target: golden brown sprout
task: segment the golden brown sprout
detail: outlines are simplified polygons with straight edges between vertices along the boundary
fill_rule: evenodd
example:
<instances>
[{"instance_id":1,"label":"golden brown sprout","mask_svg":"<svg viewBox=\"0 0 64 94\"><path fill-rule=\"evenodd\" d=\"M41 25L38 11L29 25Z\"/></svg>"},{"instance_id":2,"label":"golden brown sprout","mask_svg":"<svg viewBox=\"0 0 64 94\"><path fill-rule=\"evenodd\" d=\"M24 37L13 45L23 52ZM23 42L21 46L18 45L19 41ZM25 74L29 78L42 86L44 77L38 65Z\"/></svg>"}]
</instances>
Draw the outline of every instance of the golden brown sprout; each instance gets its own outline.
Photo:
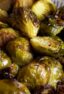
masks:
<instances>
[{"instance_id":1,"label":"golden brown sprout","mask_svg":"<svg viewBox=\"0 0 64 94\"><path fill-rule=\"evenodd\" d=\"M30 63L31 59L32 61L33 56L30 50L30 46L29 42L26 38L20 37L18 38L17 38L14 40L10 41L7 45L7 50L11 57L13 61L14 62L19 65L22 66L28 63Z\"/></svg>"},{"instance_id":2,"label":"golden brown sprout","mask_svg":"<svg viewBox=\"0 0 64 94\"><path fill-rule=\"evenodd\" d=\"M35 37L31 39L31 44L34 49L40 53L53 56L57 57L63 55L64 55L64 42L60 39L56 37L42 36L44 37Z\"/></svg>"},{"instance_id":3,"label":"golden brown sprout","mask_svg":"<svg viewBox=\"0 0 64 94\"><path fill-rule=\"evenodd\" d=\"M50 72L47 65L43 64L44 63L39 64L39 61L32 61L30 64L20 69L19 72L18 76L17 76L19 81L23 83L29 87L29 88L33 88L43 85L47 84L50 76Z\"/></svg>"}]
</instances>

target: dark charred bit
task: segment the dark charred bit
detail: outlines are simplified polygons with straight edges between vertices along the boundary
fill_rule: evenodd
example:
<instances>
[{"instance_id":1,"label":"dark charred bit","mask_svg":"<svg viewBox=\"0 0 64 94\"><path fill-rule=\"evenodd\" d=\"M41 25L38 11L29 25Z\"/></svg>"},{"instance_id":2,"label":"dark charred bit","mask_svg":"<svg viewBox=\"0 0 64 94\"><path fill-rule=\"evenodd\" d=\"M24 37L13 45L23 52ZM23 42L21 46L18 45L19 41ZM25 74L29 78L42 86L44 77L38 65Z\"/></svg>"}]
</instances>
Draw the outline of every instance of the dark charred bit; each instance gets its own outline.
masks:
<instances>
[{"instance_id":1,"label":"dark charred bit","mask_svg":"<svg viewBox=\"0 0 64 94\"><path fill-rule=\"evenodd\" d=\"M44 86L36 87L35 89L31 90L31 94L56 94L56 90L52 87L50 85L46 85Z\"/></svg>"},{"instance_id":2,"label":"dark charred bit","mask_svg":"<svg viewBox=\"0 0 64 94\"><path fill-rule=\"evenodd\" d=\"M57 84L57 94L64 94L64 77L61 82L60 80Z\"/></svg>"},{"instance_id":3,"label":"dark charred bit","mask_svg":"<svg viewBox=\"0 0 64 94\"><path fill-rule=\"evenodd\" d=\"M10 79L10 74L9 76L10 68L9 67L1 70L0 71L0 80L3 79Z\"/></svg>"}]
</instances>

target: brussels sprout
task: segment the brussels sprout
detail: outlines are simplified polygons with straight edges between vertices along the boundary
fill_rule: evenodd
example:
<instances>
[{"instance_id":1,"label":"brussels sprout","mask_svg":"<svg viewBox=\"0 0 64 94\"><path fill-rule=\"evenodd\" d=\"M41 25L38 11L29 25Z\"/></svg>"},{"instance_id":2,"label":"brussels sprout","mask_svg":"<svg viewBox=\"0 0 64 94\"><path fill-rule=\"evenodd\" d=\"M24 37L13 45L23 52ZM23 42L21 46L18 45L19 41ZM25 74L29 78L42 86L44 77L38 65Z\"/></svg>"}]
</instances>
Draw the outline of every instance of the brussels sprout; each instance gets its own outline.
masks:
<instances>
[{"instance_id":1,"label":"brussels sprout","mask_svg":"<svg viewBox=\"0 0 64 94\"><path fill-rule=\"evenodd\" d=\"M48 84L55 88L56 88L57 82L63 78L63 69L61 64L59 64L61 63L56 60L52 58L48 57L44 57L42 58L41 59L36 61L32 61L31 64L27 65L19 70L18 76L18 80L26 85L30 88L33 88L41 86Z\"/></svg>"},{"instance_id":2,"label":"brussels sprout","mask_svg":"<svg viewBox=\"0 0 64 94\"><path fill-rule=\"evenodd\" d=\"M18 35L16 31L14 29L10 28L3 28L1 29L0 30L0 47L4 46L5 44L11 40L16 38L17 36L18 38Z\"/></svg>"},{"instance_id":3,"label":"brussels sprout","mask_svg":"<svg viewBox=\"0 0 64 94\"><path fill-rule=\"evenodd\" d=\"M11 61L9 57L2 51L0 49L0 70L8 67L11 65Z\"/></svg>"},{"instance_id":4,"label":"brussels sprout","mask_svg":"<svg viewBox=\"0 0 64 94\"><path fill-rule=\"evenodd\" d=\"M0 94L30 94L30 93L26 86L16 81L10 80L6 80L8 79L4 80L0 80Z\"/></svg>"},{"instance_id":5,"label":"brussels sprout","mask_svg":"<svg viewBox=\"0 0 64 94\"><path fill-rule=\"evenodd\" d=\"M7 50L11 57L13 61L14 62L21 66L26 64L30 62L31 61L33 57L31 52L30 51L30 46L29 42L26 38L20 37L8 43L7 48Z\"/></svg>"},{"instance_id":6,"label":"brussels sprout","mask_svg":"<svg viewBox=\"0 0 64 94\"><path fill-rule=\"evenodd\" d=\"M41 34L44 34L54 36L58 35L60 32L61 34L61 32L64 28L64 26L60 25L57 23L55 18L52 19L52 18L47 19L50 21L46 22L43 22L41 25L41 31L40 29Z\"/></svg>"},{"instance_id":7,"label":"brussels sprout","mask_svg":"<svg viewBox=\"0 0 64 94\"><path fill-rule=\"evenodd\" d=\"M15 3L14 8L23 7L31 7L33 3L34 0L27 0L29 1L25 0L15 0Z\"/></svg>"},{"instance_id":8,"label":"brussels sprout","mask_svg":"<svg viewBox=\"0 0 64 94\"><path fill-rule=\"evenodd\" d=\"M13 12L12 14L8 19L9 24L10 24L15 28L21 31L20 32L22 35L23 33L23 35L28 37L29 38L35 37L37 34L40 26L39 25L39 21L36 16L30 9L26 8L18 8L14 10L14 14Z\"/></svg>"},{"instance_id":9,"label":"brussels sprout","mask_svg":"<svg viewBox=\"0 0 64 94\"><path fill-rule=\"evenodd\" d=\"M9 27L8 24L4 23L0 21L0 28L5 28Z\"/></svg>"},{"instance_id":10,"label":"brussels sprout","mask_svg":"<svg viewBox=\"0 0 64 94\"><path fill-rule=\"evenodd\" d=\"M12 0L0 0L0 8L7 11L10 9L12 2ZM13 1L14 1L15 0L13 0Z\"/></svg>"},{"instance_id":11,"label":"brussels sprout","mask_svg":"<svg viewBox=\"0 0 64 94\"><path fill-rule=\"evenodd\" d=\"M28 65L27 65L19 70L18 76L17 76L19 81L23 83L29 87L29 88L33 88L47 84L50 76L50 74L48 66L44 64L43 63L39 64L39 61L33 61Z\"/></svg>"},{"instance_id":12,"label":"brussels sprout","mask_svg":"<svg viewBox=\"0 0 64 94\"><path fill-rule=\"evenodd\" d=\"M31 44L34 49L39 52L43 54L44 52L44 54L53 56L57 57L61 55L64 55L64 42L58 38L56 37L42 36L44 37L35 37L31 39Z\"/></svg>"},{"instance_id":13,"label":"brussels sprout","mask_svg":"<svg viewBox=\"0 0 64 94\"><path fill-rule=\"evenodd\" d=\"M62 66L59 61L58 61L53 58L49 57L45 57L41 59L41 62L49 66L50 72L50 77L48 83L50 85L54 87L55 88L56 88L57 82L62 79L64 75L63 74L63 70Z\"/></svg>"},{"instance_id":14,"label":"brussels sprout","mask_svg":"<svg viewBox=\"0 0 64 94\"><path fill-rule=\"evenodd\" d=\"M48 16L49 13L53 11L55 11L55 5L50 1L52 0L39 0L32 6L32 10L37 16L40 20L44 19L47 15Z\"/></svg>"}]
</instances>

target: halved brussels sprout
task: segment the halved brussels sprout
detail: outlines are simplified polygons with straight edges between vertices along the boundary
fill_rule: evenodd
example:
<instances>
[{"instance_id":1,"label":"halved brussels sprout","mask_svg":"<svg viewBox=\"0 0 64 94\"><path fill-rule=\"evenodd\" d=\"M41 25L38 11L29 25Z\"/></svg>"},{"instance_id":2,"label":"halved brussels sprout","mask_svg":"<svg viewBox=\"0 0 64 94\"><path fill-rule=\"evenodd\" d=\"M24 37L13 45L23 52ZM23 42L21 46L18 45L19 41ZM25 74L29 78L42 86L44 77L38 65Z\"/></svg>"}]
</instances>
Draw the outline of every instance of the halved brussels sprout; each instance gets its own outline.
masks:
<instances>
[{"instance_id":1,"label":"halved brussels sprout","mask_svg":"<svg viewBox=\"0 0 64 94\"><path fill-rule=\"evenodd\" d=\"M0 31L0 47L4 46L6 43L13 39L17 38L19 35L18 34L14 29L10 28L1 28Z\"/></svg>"},{"instance_id":2,"label":"halved brussels sprout","mask_svg":"<svg viewBox=\"0 0 64 94\"><path fill-rule=\"evenodd\" d=\"M56 57L63 55L64 55L64 42L60 39L56 37L42 36L44 37L36 37L32 38L30 42L31 42L32 47L37 51L43 54L50 55Z\"/></svg>"},{"instance_id":3,"label":"halved brussels sprout","mask_svg":"<svg viewBox=\"0 0 64 94\"><path fill-rule=\"evenodd\" d=\"M44 23L44 20L42 24L41 22L41 31L40 29L41 34L44 34L54 36L58 35L60 32L61 34L61 32L64 28L64 26L58 24L55 18L51 19L53 18L48 18L49 21L47 22L46 20Z\"/></svg>"},{"instance_id":4,"label":"halved brussels sprout","mask_svg":"<svg viewBox=\"0 0 64 94\"><path fill-rule=\"evenodd\" d=\"M55 11L56 10L55 6L51 0L38 0L38 2L37 0L33 6L32 5L32 10L40 20L44 19L47 15L48 16L49 13Z\"/></svg>"},{"instance_id":5,"label":"halved brussels sprout","mask_svg":"<svg viewBox=\"0 0 64 94\"><path fill-rule=\"evenodd\" d=\"M29 90L28 89L25 85L22 84L17 81L13 80L9 80L5 79L7 80L0 80L0 94L30 94Z\"/></svg>"},{"instance_id":6,"label":"halved brussels sprout","mask_svg":"<svg viewBox=\"0 0 64 94\"><path fill-rule=\"evenodd\" d=\"M20 68L18 75L18 80L26 85L30 88L33 88L41 86L48 84L55 88L56 88L57 82L63 78L63 69L61 64L59 63L61 62L59 62L53 58L48 57L44 57L36 61L33 61L29 64L22 68Z\"/></svg>"},{"instance_id":7,"label":"halved brussels sprout","mask_svg":"<svg viewBox=\"0 0 64 94\"><path fill-rule=\"evenodd\" d=\"M18 38L17 38L14 40L9 42L7 46L7 50L11 57L13 61L14 62L21 66L26 64L30 62L31 61L33 57L31 51L30 50L30 46L29 42L26 38L20 37Z\"/></svg>"},{"instance_id":8,"label":"halved brussels sprout","mask_svg":"<svg viewBox=\"0 0 64 94\"><path fill-rule=\"evenodd\" d=\"M0 49L0 70L8 67L11 65L11 61L9 57L2 51Z\"/></svg>"},{"instance_id":9,"label":"halved brussels sprout","mask_svg":"<svg viewBox=\"0 0 64 94\"><path fill-rule=\"evenodd\" d=\"M25 36L27 36L29 38L35 37L37 35L40 25L39 26L39 21L36 16L30 9L26 8L19 8L15 9L13 13L12 12L12 16L11 14L8 20L9 24L10 24L15 28L19 30L19 32Z\"/></svg>"}]
</instances>

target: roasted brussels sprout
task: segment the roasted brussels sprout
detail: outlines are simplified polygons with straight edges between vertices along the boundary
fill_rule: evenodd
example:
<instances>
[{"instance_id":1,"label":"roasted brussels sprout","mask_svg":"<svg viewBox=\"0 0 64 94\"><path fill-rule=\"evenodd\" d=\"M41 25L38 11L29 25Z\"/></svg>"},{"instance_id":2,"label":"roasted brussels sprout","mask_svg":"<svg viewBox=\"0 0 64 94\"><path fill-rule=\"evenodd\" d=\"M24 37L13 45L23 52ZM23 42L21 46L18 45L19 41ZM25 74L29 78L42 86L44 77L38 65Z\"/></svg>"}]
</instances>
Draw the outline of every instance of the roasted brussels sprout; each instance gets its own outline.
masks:
<instances>
[{"instance_id":1,"label":"roasted brussels sprout","mask_svg":"<svg viewBox=\"0 0 64 94\"><path fill-rule=\"evenodd\" d=\"M7 48L7 50L11 57L13 61L14 62L21 66L26 64L30 62L31 61L33 57L31 52L30 51L30 46L29 42L26 38L20 37L8 43Z\"/></svg>"},{"instance_id":2,"label":"roasted brussels sprout","mask_svg":"<svg viewBox=\"0 0 64 94\"><path fill-rule=\"evenodd\" d=\"M13 39L17 38L19 35L18 34L14 29L10 28L1 28L0 31L0 47L4 46L6 43Z\"/></svg>"},{"instance_id":3,"label":"roasted brussels sprout","mask_svg":"<svg viewBox=\"0 0 64 94\"><path fill-rule=\"evenodd\" d=\"M30 9L26 8L18 8L14 10L14 14L13 12L12 14L8 19L8 23L10 24L15 28L21 31L20 32L22 35L23 33L23 35L28 37L29 38L35 37L37 34L40 26L39 25L39 21L36 16Z\"/></svg>"},{"instance_id":4,"label":"roasted brussels sprout","mask_svg":"<svg viewBox=\"0 0 64 94\"><path fill-rule=\"evenodd\" d=\"M8 67L11 65L11 61L9 57L2 51L0 49L0 70Z\"/></svg>"},{"instance_id":5,"label":"roasted brussels sprout","mask_svg":"<svg viewBox=\"0 0 64 94\"><path fill-rule=\"evenodd\" d=\"M49 20L44 22L44 20L42 24L41 22L41 28L40 33L43 35L44 34L52 36L55 36L59 34L60 32L61 34L61 32L64 28L64 26L58 24L55 18L51 18L51 17L47 19Z\"/></svg>"},{"instance_id":6,"label":"roasted brussels sprout","mask_svg":"<svg viewBox=\"0 0 64 94\"><path fill-rule=\"evenodd\" d=\"M42 86L48 84L55 88L56 88L56 86L57 82L63 78L63 69L61 64L56 60L52 58L48 57L45 57L41 58L42 59L36 61L32 61L31 64L28 65L20 69L18 75L18 80L26 85L30 88L34 88L40 86Z\"/></svg>"},{"instance_id":7,"label":"roasted brussels sprout","mask_svg":"<svg viewBox=\"0 0 64 94\"><path fill-rule=\"evenodd\" d=\"M20 69L17 77L18 77L18 80L26 85L30 88L34 88L39 86L47 84L50 76L50 74L48 66L44 64L43 63L39 64L39 61L32 61L30 64Z\"/></svg>"},{"instance_id":8,"label":"roasted brussels sprout","mask_svg":"<svg viewBox=\"0 0 64 94\"><path fill-rule=\"evenodd\" d=\"M55 6L51 0L39 0L36 2L35 3L32 7L32 10L37 16L40 20L44 19L47 15L48 16L49 13L56 10Z\"/></svg>"},{"instance_id":9,"label":"roasted brussels sprout","mask_svg":"<svg viewBox=\"0 0 64 94\"><path fill-rule=\"evenodd\" d=\"M31 44L34 49L39 52L43 54L43 53L47 55L51 55L52 56L57 57L61 55L64 55L64 42L57 37L54 37L44 36L42 37L35 37L31 39Z\"/></svg>"},{"instance_id":10,"label":"roasted brussels sprout","mask_svg":"<svg viewBox=\"0 0 64 94\"><path fill-rule=\"evenodd\" d=\"M0 94L30 94L30 93L26 86L22 84L17 81L9 80L5 79L7 80L0 80Z\"/></svg>"},{"instance_id":11,"label":"roasted brussels sprout","mask_svg":"<svg viewBox=\"0 0 64 94\"><path fill-rule=\"evenodd\" d=\"M31 7L33 3L34 0L27 0L29 1L25 0L15 0L15 3L14 8L23 7Z\"/></svg>"}]
</instances>

